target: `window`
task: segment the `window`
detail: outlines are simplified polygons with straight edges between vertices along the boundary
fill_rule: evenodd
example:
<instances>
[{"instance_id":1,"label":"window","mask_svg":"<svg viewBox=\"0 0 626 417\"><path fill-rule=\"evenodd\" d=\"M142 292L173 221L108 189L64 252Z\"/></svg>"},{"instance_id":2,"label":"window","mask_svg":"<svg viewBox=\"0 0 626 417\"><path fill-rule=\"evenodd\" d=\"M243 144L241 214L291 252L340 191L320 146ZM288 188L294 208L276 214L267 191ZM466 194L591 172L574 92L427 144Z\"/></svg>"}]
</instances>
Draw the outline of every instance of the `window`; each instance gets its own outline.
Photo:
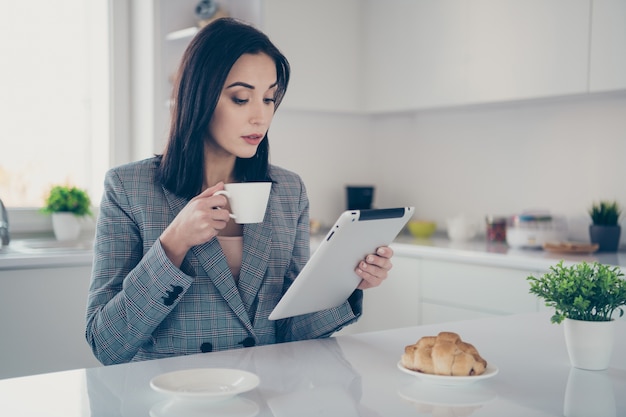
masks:
<instances>
[{"instance_id":1,"label":"window","mask_svg":"<svg viewBox=\"0 0 626 417\"><path fill-rule=\"evenodd\" d=\"M2 58L0 69L0 117L1 122L0 173L0 197L8 208L41 208L45 194L52 184L67 183L87 189L94 204L98 203L101 193L104 173L110 165L109 102L108 0L32 0L26 1L0 0L0 51Z\"/></svg>"}]
</instances>

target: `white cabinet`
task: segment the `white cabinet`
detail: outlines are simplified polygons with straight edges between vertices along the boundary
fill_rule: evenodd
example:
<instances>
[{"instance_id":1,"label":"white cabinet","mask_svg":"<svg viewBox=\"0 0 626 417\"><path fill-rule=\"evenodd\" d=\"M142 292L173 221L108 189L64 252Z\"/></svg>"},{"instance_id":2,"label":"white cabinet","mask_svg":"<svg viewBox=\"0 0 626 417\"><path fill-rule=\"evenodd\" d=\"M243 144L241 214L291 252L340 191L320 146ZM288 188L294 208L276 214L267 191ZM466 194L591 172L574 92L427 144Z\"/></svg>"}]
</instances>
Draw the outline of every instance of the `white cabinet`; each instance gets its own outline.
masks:
<instances>
[{"instance_id":1,"label":"white cabinet","mask_svg":"<svg viewBox=\"0 0 626 417\"><path fill-rule=\"evenodd\" d=\"M437 0L323 0L315 2L284 0L232 0L219 2L231 15L259 26L286 55L292 66L290 85L282 106L287 109L348 113L373 113L406 111L626 89L626 3L622 0ZM144 157L147 152L161 152L168 129L169 111L166 105L171 93L171 79L191 36L167 40L167 35L195 25L194 8L198 0L161 0L154 2L133 2L132 55L133 136L139 143L134 158Z\"/></svg>"},{"instance_id":2,"label":"white cabinet","mask_svg":"<svg viewBox=\"0 0 626 417\"><path fill-rule=\"evenodd\" d=\"M0 295L0 378L5 378L73 369L100 366L99 362L95 359L85 338L85 317L87 297L91 273L91 265L81 266L33 269L0 270L0 284L2 288Z\"/></svg>"},{"instance_id":3,"label":"white cabinet","mask_svg":"<svg viewBox=\"0 0 626 417\"><path fill-rule=\"evenodd\" d=\"M289 88L281 107L302 110L344 112L355 112L360 110L362 100L360 96L366 90L361 81L361 70L360 66L362 42L359 35L359 0L321 0L315 1L263 0L262 29L289 60L292 70Z\"/></svg>"},{"instance_id":4,"label":"white cabinet","mask_svg":"<svg viewBox=\"0 0 626 417\"><path fill-rule=\"evenodd\" d=\"M589 0L504 0L495 2L488 0L444 0L435 2L427 0L394 0L383 2L372 0L366 3L366 17L364 70L367 74L367 106L369 111L396 111L585 93L587 89L589 38Z\"/></svg>"},{"instance_id":5,"label":"white cabinet","mask_svg":"<svg viewBox=\"0 0 626 417\"><path fill-rule=\"evenodd\" d=\"M389 272L388 278L378 287L369 289L364 291L363 308L363 313L358 322L343 329L336 334L350 334L373 331L383 330L400 327L415 326L419 324L418 279L419 267L421 260L417 258L393 256L393 267Z\"/></svg>"},{"instance_id":6,"label":"white cabinet","mask_svg":"<svg viewBox=\"0 0 626 417\"><path fill-rule=\"evenodd\" d=\"M358 322L341 330L338 334L350 334L402 327L522 313L542 311L547 309L537 297L529 293L530 286L526 278L530 275L538 276L545 272L532 270L465 263L461 261L434 260L427 257L406 255L395 255L393 259L393 267L389 274L389 278L379 287L364 291L363 314Z\"/></svg>"},{"instance_id":7,"label":"white cabinet","mask_svg":"<svg viewBox=\"0 0 626 417\"><path fill-rule=\"evenodd\" d=\"M489 102L577 94L587 92L590 0L497 0L469 0L469 21L468 28L469 44L467 68L468 86L468 98L470 102Z\"/></svg>"},{"instance_id":8,"label":"white cabinet","mask_svg":"<svg viewBox=\"0 0 626 417\"><path fill-rule=\"evenodd\" d=\"M540 307L538 298L529 293L529 285L526 279L530 274L539 274L536 271L478 265L454 262L447 262L423 259L421 263L419 295L420 303L420 324L428 324L498 315L504 315L539 311Z\"/></svg>"},{"instance_id":9,"label":"white cabinet","mask_svg":"<svg viewBox=\"0 0 626 417\"><path fill-rule=\"evenodd\" d=\"M384 112L455 105L467 102L468 4L459 0L417 1L395 0L385 1L369 0L365 2L363 40L365 46L363 70L367 76L363 88L366 92L366 109L371 112Z\"/></svg>"},{"instance_id":10,"label":"white cabinet","mask_svg":"<svg viewBox=\"0 0 626 417\"><path fill-rule=\"evenodd\" d=\"M626 89L626 0L593 0L591 38L589 88L590 92L599 92Z\"/></svg>"}]
</instances>

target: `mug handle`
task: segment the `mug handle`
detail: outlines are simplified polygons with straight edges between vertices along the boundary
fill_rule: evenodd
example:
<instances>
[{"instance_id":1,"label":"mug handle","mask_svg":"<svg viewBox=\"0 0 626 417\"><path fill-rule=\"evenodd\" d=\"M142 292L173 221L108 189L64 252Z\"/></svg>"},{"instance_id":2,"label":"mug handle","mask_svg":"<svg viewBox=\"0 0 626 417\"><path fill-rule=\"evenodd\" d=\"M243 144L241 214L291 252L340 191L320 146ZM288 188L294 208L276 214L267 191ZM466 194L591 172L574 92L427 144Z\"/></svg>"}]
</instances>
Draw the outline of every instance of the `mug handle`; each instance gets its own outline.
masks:
<instances>
[{"instance_id":1,"label":"mug handle","mask_svg":"<svg viewBox=\"0 0 626 417\"><path fill-rule=\"evenodd\" d=\"M227 197L228 199L230 196L230 194L225 190L221 190L216 192L212 195L223 195ZM229 217L233 219L237 218L236 217L234 214L230 213L229 212ZM221 208L220 207L216 207L216 209L221 210Z\"/></svg>"}]
</instances>

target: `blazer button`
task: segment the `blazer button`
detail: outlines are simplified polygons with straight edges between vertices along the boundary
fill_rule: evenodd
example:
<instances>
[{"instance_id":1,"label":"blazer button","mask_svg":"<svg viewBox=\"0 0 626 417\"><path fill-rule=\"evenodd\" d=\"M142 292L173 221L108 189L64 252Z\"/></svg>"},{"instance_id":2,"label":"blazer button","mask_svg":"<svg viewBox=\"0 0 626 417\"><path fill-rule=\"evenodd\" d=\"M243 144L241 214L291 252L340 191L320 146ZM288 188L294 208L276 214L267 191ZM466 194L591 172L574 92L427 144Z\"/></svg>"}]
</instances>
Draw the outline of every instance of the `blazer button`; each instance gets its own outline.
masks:
<instances>
[{"instance_id":1,"label":"blazer button","mask_svg":"<svg viewBox=\"0 0 626 417\"><path fill-rule=\"evenodd\" d=\"M207 342L203 343L202 343L200 347L201 352L205 353L210 352L212 352L213 347L211 343Z\"/></svg>"},{"instance_id":2,"label":"blazer button","mask_svg":"<svg viewBox=\"0 0 626 417\"><path fill-rule=\"evenodd\" d=\"M248 337L238 344L243 344L243 347L252 347L256 345L254 338L250 337Z\"/></svg>"},{"instance_id":3,"label":"blazer button","mask_svg":"<svg viewBox=\"0 0 626 417\"><path fill-rule=\"evenodd\" d=\"M173 304L182 292L183 291L183 287L179 286L172 286L172 290L168 291L166 291L166 296L162 297L164 304L164 305L169 306L173 305Z\"/></svg>"}]
</instances>

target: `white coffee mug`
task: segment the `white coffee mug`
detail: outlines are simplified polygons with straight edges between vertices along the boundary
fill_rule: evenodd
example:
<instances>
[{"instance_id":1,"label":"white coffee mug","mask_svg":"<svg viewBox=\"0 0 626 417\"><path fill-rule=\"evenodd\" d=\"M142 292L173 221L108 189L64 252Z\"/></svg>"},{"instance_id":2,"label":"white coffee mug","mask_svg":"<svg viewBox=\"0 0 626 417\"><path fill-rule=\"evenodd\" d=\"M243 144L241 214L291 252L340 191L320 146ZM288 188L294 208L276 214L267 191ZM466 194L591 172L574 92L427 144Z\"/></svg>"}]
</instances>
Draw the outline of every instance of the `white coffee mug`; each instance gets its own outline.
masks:
<instances>
[{"instance_id":1,"label":"white coffee mug","mask_svg":"<svg viewBox=\"0 0 626 417\"><path fill-rule=\"evenodd\" d=\"M231 210L230 217L234 219L236 223L240 224L253 223L259 223L263 221L272 184L271 182L250 182L248 183L231 183L223 185L225 189L217 192L213 195L223 195L227 197L229 201Z\"/></svg>"}]
</instances>

